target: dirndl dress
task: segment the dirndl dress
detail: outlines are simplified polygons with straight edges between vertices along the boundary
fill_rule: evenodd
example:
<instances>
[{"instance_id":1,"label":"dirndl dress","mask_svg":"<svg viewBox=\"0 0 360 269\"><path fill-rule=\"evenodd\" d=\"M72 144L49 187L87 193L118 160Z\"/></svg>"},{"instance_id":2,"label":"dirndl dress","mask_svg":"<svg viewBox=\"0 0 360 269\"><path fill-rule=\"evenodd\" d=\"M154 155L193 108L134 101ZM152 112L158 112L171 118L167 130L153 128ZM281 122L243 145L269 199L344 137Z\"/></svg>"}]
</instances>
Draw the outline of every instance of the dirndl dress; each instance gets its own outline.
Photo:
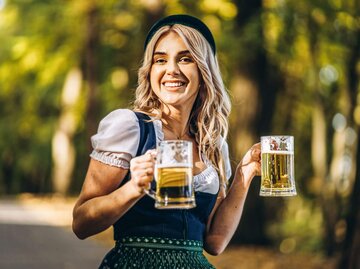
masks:
<instances>
[{"instance_id":1,"label":"dirndl dress","mask_svg":"<svg viewBox=\"0 0 360 269\"><path fill-rule=\"evenodd\" d=\"M203 250L201 241L189 240L175 240L163 238L139 237L128 237L116 242L116 246L107 254L99 268L102 269L128 269L132 268L161 269L211 269L216 268L212 265L211 265L203 254Z\"/></svg>"},{"instance_id":2,"label":"dirndl dress","mask_svg":"<svg viewBox=\"0 0 360 269\"><path fill-rule=\"evenodd\" d=\"M203 241L205 234L207 220L215 204L219 187L218 176L214 167L209 166L204 177L199 181L208 182L215 182L211 192L195 187L195 193L196 207L191 209L169 209L159 210L154 207L154 200L147 196L143 197L132 207L113 225L115 246L104 258L99 267L101 269L119 268L124 269L209 269L216 268L209 263L203 253ZM131 136L126 137L133 137L137 132L140 136L136 156L142 155L149 149L155 148L158 137L154 128L154 123L147 115L135 112L136 116L127 110L120 110L110 114L111 119L104 120L99 131L98 136L104 135L108 138L107 128L112 128L126 133L133 132ZM131 116L135 118L137 129L126 130L128 123L132 124ZM96 159L102 161L99 156L99 152L93 152L91 156ZM121 183L125 184L130 178L130 172ZM156 187L152 181L152 189ZM104 143L94 143L99 146ZM105 158L109 156L104 153ZM113 140L118 141L118 137Z\"/></svg>"}]
</instances>

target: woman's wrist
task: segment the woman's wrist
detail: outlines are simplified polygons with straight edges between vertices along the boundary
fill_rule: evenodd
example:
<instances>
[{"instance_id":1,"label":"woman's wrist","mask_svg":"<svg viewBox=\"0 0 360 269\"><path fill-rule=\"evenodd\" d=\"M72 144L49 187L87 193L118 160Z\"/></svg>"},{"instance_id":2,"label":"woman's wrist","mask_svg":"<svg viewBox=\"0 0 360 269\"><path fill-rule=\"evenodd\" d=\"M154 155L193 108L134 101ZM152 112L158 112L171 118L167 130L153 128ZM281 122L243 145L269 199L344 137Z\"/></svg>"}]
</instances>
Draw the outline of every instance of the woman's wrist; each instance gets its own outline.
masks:
<instances>
[{"instance_id":1,"label":"woman's wrist","mask_svg":"<svg viewBox=\"0 0 360 269\"><path fill-rule=\"evenodd\" d=\"M140 186L136 184L131 180L127 183L129 186L129 194L134 198L143 198L141 197L145 196L145 188Z\"/></svg>"},{"instance_id":2,"label":"woman's wrist","mask_svg":"<svg viewBox=\"0 0 360 269\"><path fill-rule=\"evenodd\" d=\"M252 170L247 168L240 165L239 165L236 170L236 176L235 181L236 181L243 186L243 188L247 189L249 188L253 178L255 175L255 171Z\"/></svg>"}]
</instances>

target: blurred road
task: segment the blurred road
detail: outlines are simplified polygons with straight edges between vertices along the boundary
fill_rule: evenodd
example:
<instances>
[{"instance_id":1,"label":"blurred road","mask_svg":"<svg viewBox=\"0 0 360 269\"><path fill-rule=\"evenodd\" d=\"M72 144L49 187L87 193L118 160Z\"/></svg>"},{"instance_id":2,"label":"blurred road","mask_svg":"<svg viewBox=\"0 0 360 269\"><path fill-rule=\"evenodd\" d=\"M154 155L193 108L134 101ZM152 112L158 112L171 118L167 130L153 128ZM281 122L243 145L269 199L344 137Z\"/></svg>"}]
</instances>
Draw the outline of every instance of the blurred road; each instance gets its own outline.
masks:
<instances>
[{"instance_id":1,"label":"blurred road","mask_svg":"<svg viewBox=\"0 0 360 269\"><path fill-rule=\"evenodd\" d=\"M97 237L97 241L92 239L78 240L71 230L72 210L74 202L67 199L41 199L30 197L25 199L21 197L14 199L0 199L0 269L88 269L97 268L105 254L110 250L112 242L112 231L101 233L102 237ZM285 254L273 249L256 246L242 246L230 245L220 256L214 256L206 255L211 263L218 269L272 269L276 268L295 269L301 268L312 269L336 269L336 260L310 254L295 253L291 254Z\"/></svg>"},{"instance_id":2,"label":"blurred road","mask_svg":"<svg viewBox=\"0 0 360 269\"><path fill-rule=\"evenodd\" d=\"M46 206L24 205L14 200L0 200L0 269L18 269L22 268L33 269L51 268L52 269L85 269L97 268L105 254L109 251L109 247L104 246L93 240L88 239L83 241L76 238L69 226L71 218L71 206L66 206L57 208Z\"/></svg>"}]
</instances>

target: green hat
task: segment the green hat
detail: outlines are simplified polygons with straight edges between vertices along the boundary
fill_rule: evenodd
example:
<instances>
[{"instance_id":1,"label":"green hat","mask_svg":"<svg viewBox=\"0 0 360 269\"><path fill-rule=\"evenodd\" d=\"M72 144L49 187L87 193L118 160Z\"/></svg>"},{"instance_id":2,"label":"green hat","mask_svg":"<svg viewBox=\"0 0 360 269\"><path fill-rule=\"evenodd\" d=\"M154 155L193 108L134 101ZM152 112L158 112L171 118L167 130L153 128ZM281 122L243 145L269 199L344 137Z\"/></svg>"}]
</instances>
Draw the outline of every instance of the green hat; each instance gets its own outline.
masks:
<instances>
[{"instance_id":1,"label":"green hat","mask_svg":"<svg viewBox=\"0 0 360 269\"><path fill-rule=\"evenodd\" d=\"M158 30L162 27L168 25L180 24L186 26L190 27L197 30L198 31L203 35L210 45L214 54L216 53L216 50L215 41L211 32L207 26L199 19L195 17L188 15L183 14L180 14L176 15L172 15L161 19L156 22L151 28L147 35L144 45L144 51L151 39Z\"/></svg>"}]
</instances>

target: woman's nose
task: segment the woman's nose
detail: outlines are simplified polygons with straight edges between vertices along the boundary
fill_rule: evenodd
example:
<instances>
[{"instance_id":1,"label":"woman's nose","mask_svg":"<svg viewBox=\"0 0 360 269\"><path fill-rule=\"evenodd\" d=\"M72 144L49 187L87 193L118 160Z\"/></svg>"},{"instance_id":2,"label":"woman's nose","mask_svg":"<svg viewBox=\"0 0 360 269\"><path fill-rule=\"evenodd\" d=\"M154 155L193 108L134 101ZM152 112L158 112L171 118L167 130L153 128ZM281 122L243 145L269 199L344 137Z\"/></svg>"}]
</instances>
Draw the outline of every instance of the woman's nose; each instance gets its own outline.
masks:
<instances>
[{"instance_id":1,"label":"woman's nose","mask_svg":"<svg viewBox=\"0 0 360 269\"><path fill-rule=\"evenodd\" d=\"M174 61L168 61L167 68L167 74L180 74L180 69L178 64L177 61L173 60Z\"/></svg>"}]
</instances>

